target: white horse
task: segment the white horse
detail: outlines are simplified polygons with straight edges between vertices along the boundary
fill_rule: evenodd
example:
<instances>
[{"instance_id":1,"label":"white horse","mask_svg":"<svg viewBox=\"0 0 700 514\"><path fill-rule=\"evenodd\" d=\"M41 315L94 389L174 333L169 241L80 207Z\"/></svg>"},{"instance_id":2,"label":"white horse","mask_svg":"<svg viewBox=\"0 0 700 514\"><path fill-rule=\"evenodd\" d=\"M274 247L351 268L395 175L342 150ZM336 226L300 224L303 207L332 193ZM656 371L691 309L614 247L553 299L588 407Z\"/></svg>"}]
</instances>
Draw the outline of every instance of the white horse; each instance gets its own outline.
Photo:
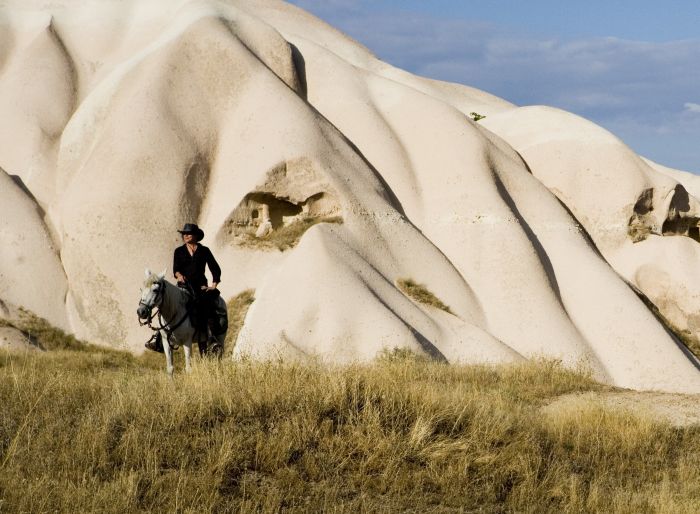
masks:
<instances>
[{"instance_id":1,"label":"white horse","mask_svg":"<svg viewBox=\"0 0 700 514\"><path fill-rule=\"evenodd\" d=\"M184 348L186 371L191 371L191 358L192 344L198 332L193 325L188 308L193 296L185 290L172 284L165 280L165 271L159 274L153 273L146 268L144 286L141 293L141 298L137 312L141 325L147 325L158 333L163 342L162 346L166 357L166 369L168 374L172 375L174 369L172 351L180 345ZM215 341L218 345L215 352L219 358L222 354L226 331L224 326L224 333L215 335ZM155 327L151 324L157 315L160 326ZM204 354L207 350L202 350L204 343L200 343L200 353ZM219 304L224 303L223 299L218 297ZM157 306L158 312L152 312Z\"/></svg>"}]
</instances>

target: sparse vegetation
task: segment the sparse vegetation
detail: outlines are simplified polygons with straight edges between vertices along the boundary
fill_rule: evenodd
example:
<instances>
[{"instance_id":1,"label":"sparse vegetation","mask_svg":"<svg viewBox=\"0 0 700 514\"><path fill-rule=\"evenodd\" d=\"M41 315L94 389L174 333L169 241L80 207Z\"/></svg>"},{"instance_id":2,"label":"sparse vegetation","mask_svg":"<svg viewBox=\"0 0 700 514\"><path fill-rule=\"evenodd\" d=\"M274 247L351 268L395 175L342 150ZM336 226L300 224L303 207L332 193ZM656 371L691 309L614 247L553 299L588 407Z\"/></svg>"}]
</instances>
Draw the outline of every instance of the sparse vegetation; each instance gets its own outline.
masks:
<instances>
[{"instance_id":1,"label":"sparse vegetation","mask_svg":"<svg viewBox=\"0 0 700 514\"><path fill-rule=\"evenodd\" d=\"M229 324L224 347L225 353L225 357L230 357L232 353L235 343L242 327L245 317L250 306L255 301L253 289L248 289L231 298L227 303L228 322Z\"/></svg>"},{"instance_id":2,"label":"sparse vegetation","mask_svg":"<svg viewBox=\"0 0 700 514\"><path fill-rule=\"evenodd\" d=\"M662 322L688 349L694 355L700 360L700 342L696 336L689 330L685 329L681 329L678 327L662 314L654 304L652 310Z\"/></svg>"},{"instance_id":3,"label":"sparse vegetation","mask_svg":"<svg viewBox=\"0 0 700 514\"><path fill-rule=\"evenodd\" d=\"M194 373L169 379L162 370L138 365L138 359L126 354L120 362L97 351L0 353L0 508L4 512L657 512L697 512L700 504L700 427L682 428L601 407L543 415L541 407L555 397L572 392L610 390L581 374L566 370L553 361L501 367L447 365L397 354L368 366L328 367L268 363L195 360Z\"/></svg>"},{"instance_id":4,"label":"sparse vegetation","mask_svg":"<svg viewBox=\"0 0 700 514\"><path fill-rule=\"evenodd\" d=\"M406 295L421 303L435 307L451 314L453 314L448 305L446 305L423 285L417 283L411 279L398 279L396 283L398 288Z\"/></svg>"},{"instance_id":5,"label":"sparse vegetation","mask_svg":"<svg viewBox=\"0 0 700 514\"><path fill-rule=\"evenodd\" d=\"M700 342L696 336L689 330L679 328L665 316L661 312L655 304L643 293L635 287L631 287L639 297L665 327L676 336L685 347L696 357L700 360Z\"/></svg>"},{"instance_id":6,"label":"sparse vegetation","mask_svg":"<svg viewBox=\"0 0 700 514\"><path fill-rule=\"evenodd\" d=\"M327 216L325 217L307 217L299 219L276 229L269 234L260 238L256 237L253 229L250 231L237 236L237 244L244 247L265 250L275 250L284 251L292 248L297 245L304 233L313 226L320 223L330 223L339 224L343 223L343 218L339 216Z\"/></svg>"},{"instance_id":7,"label":"sparse vegetation","mask_svg":"<svg viewBox=\"0 0 700 514\"><path fill-rule=\"evenodd\" d=\"M652 230L650 224L645 221L643 217L635 213L629 220L627 232L633 243L637 243L646 240L651 233L652 235Z\"/></svg>"},{"instance_id":8,"label":"sparse vegetation","mask_svg":"<svg viewBox=\"0 0 700 514\"><path fill-rule=\"evenodd\" d=\"M486 116L475 112L471 112L470 115L470 116L473 120L473 121L477 122L486 117Z\"/></svg>"},{"instance_id":9,"label":"sparse vegetation","mask_svg":"<svg viewBox=\"0 0 700 514\"><path fill-rule=\"evenodd\" d=\"M423 361L431 361L430 357L416 353L407 348L395 348L389 349L385 349L378 355L377 359L379 363L386 362L394 363L404 361L420 362Z\"/></svg>"},{"instance_id":10,"label":"sparse vegetation","mask_svg":"<svg viewBox=\"0 0 700 514\"><path fill-rule=\"evenodd\" d=\"M44 350L57 350L61 349L79 351L88 351L95 347L83 341L78 340L72 335L66 333L62 330L53 326L46 320L25 309L19 308L20 317L16 320L10 320L0 319L0 326L6 326L14 328L18 330L33 344Z\"/></svg>"}]
</instances>

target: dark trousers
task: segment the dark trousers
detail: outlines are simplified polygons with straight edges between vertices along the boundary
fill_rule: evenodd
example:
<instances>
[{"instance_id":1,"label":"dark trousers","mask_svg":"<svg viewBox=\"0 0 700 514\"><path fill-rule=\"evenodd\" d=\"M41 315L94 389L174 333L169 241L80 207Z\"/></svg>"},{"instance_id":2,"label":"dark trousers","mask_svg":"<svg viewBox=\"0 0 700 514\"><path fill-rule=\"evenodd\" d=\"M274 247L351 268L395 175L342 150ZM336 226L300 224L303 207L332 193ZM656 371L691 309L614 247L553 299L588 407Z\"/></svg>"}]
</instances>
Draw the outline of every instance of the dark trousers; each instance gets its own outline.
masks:
<instances>
[{"instance_id":1,"label":"dark trousers","mask_svg":"<svg viewBox=\"0 0 700 514\"><path fill-rule=\"evenodd\" d=\"M220 332L219 324L216 312L216 308L220 294L220 290L215 289L211 290L200 290L197 295L198 314L201 321L201 325L204 327L211 324L212 333L216 334Z\"/></svg>"}]
</instances>

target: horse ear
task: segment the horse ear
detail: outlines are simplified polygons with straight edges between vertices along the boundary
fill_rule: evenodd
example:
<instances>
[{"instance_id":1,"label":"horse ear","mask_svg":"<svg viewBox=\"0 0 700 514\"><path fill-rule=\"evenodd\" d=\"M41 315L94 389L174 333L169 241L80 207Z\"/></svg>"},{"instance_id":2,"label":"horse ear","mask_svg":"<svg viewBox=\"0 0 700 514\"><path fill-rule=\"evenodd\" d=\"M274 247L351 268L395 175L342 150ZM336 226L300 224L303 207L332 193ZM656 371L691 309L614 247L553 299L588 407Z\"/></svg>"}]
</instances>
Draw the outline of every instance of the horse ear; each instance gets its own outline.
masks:
<instances>
[{"instance_id":1,"label":"horse ear","mask_svg":"<svg viewBox=\"0 0 700 514\"><path fill-rule=\"evenodd\" d=\"M148 268L146 268L145 271L145 278L148 279L152 274L151 270Z\"/></svg>"},{"instance_id":2,"label":"horse ear","mask_svg":"<svg viewBox=\"0 0 700 514\"><path fill-rule=\"evenodd\" d=\"M158 275L159 280L165 279L164 278L166 274L166 269L162 269L164 270Z\"/></svg>"}]
</instances>

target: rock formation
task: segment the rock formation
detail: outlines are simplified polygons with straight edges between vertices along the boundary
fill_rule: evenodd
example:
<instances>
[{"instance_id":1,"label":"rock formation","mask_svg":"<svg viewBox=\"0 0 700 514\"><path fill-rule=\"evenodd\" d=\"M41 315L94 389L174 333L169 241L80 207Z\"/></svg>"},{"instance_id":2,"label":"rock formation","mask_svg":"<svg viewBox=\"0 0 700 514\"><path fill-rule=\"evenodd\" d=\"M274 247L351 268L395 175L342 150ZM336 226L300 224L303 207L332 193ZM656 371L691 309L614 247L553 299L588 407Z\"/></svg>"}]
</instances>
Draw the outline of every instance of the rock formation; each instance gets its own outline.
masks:
<instances>
[{"instance_id":1,"label":"rock formation","mask_svg":"<svg viewBox=\"0 0 700 514\"><path fill-rule=\"evenodd\" d=\"M184 222L198 222L223 269L221 288L227 298L252 287L256 294L236 344L235 354L347 362L372 359L384 349L404 348L449 362L495 363L543 356L589 367L599 379L624 387L700 393L699 363L663 324L661 318L694 336L700 334L697 310L700 276L697 271L700 180L643 160L608 132L576 116L546 107L519 107L474 88L419 78L380 61L365 48L301 10L278 0L128 0L124 1L14 0L0 6L0 190L0 231L9 242L0 252L0 300L27 308L89 341L139 350L147 336L136 322L137 289L144 269L169 267ZM396 285L405 278L415 281L449 307L449 312L416 300ZM260 243L295 229L296 239L280 249Z\"/></svg>"}]
</instances>

